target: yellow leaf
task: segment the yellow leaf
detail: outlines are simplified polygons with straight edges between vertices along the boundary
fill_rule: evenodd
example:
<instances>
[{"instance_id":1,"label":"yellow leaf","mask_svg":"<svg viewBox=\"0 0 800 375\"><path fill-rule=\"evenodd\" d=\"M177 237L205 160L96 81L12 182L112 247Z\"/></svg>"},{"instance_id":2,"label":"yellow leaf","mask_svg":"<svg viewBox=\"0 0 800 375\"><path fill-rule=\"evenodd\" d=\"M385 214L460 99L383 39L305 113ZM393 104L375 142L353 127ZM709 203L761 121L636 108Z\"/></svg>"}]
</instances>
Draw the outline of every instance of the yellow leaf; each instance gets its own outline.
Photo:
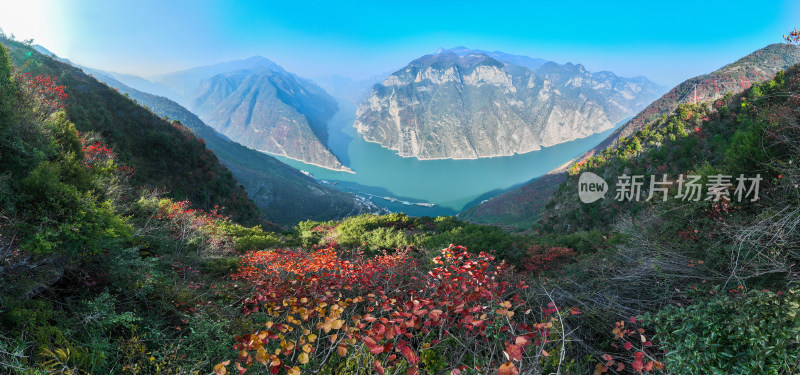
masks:
<instances>
[{"instance_id":1,"label":"yellow leaf","mask_svg":"<svg viewBox=\"0 0 800 375\"><path fill-rule=\"evenodd\" d=\"M310 353L313 349L313 347L309 344L307 344L303 346L302 349L305 353Z\"/></svg>"},{"instance_id":2,"label":"yellow leaf","mask_svg":"<svg viewBox=\"0 0 800 375\"><path fill-rule=\"evenodd\" d=\"M262 347L257 350L257 352L255 358L256 361L262 364L266 365L268 360L268 355L266 351L263 347Z\"/></svg>"},{"instance_id":3,"label":"yellow leaf","mask_svg":"<svg viewBox=\"0 0 800 375\"><path fill-rule=\"evenodd\" d=\"M299 363L303 364L307 364L309 361L309 357L308 353L304 353L301 353L298 358Z\"/></svg>"},{"instance_id":4,"label":"yellow leaf","mask_svg":"<svg viewBox=\"0 0 800 375\"><path fill-rule=\"evenodd\" d=\"M309 341L309 342L313 342L317 339L317 335L313 334L309 334L307 337Z\"/></svg>"},{"instance_id":5,"label":"yellow leaf","mask_svg":"<svg viewBox=\"0 0 800 375\"><path fill-rule=\"evenodd\" d=\"M225 367L231 362L228 360L214 366L214 371L215 375L223 375L227 374L227 370Z\"/></svg>"},{"instance_id":6,"label":"yellow leaf","mask_svg":"<svg viewBox=\"0 0 800 375\"><path fill-rule=\"evenodd\" d=\"M269 366L270 367L276 367L281 365L281 360L276 356L278 355L270 355L270 358L271 362ZM279 349L275 351L279 352Z\"/></svg>"},{"instance_id":7,"label":"yellow leaf","mask_svg":"<svg viewBox=\"0 0 800 375\"><path fill-rule=\"evenodd\" d=\"M290 369L289 369L287 374L290 375L300 375L301 373L299 367L295 366Z\"/></svg>"},{"instance_id":8,"label":"yellow leaf","mask_svg":"<svg viewBox=\"0 0 800 375\"><path fill-rule=\"evenodd\" d=\"M342 327L345 322L344 320L335 320L332 324L332 328L335 329L339 329Z\"/></svg>"}]
</instances>

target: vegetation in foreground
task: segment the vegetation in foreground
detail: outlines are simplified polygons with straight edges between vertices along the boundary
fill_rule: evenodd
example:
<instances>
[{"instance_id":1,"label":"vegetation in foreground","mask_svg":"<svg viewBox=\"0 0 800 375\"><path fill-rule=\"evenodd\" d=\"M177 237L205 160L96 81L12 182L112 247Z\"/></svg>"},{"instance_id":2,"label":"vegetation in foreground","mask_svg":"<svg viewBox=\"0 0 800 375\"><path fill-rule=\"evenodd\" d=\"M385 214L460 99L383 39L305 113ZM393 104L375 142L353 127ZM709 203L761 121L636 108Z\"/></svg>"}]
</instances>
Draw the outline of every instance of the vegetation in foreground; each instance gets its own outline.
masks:
<instances>
[{"instance_id":1,"label":"vegetation in foreground","mask_svg":"<svg viewBox=\"0 0 800 375\"><path fill-rule=\"evenodd\" d=\"M684 171L701 174L760 171L764 177L761 200L741 207L720 201L648 203L629 211L601 205L606 222L589 221L567 235L559 229L564 219L553 217L532 237L511 235L496 228L469 224L450 218L412 218L402 215L364 215L334 222L301 222L291 232L277 233L238 224L212 208L204 211L140 186L116 151L98 134L78 132L63 108L64 93L57 80L14 73L0 48L0 236L0 364L5 372L24 374L299 373L363 374L558 373L756 373L789 374L800 372L800 333L797 237L800 121L800 71L796 67L740 95L703 107L687 107L647 128L651 137L633 139L581 168L606 177L626 168L633 170L659 156ZM582 209L560 202L566 218ZM691 121L693 132L677 123ZM680 160L684 149L695 157ZM661 142L647 141L658 134Z\"/></svg>"}]
</instances>

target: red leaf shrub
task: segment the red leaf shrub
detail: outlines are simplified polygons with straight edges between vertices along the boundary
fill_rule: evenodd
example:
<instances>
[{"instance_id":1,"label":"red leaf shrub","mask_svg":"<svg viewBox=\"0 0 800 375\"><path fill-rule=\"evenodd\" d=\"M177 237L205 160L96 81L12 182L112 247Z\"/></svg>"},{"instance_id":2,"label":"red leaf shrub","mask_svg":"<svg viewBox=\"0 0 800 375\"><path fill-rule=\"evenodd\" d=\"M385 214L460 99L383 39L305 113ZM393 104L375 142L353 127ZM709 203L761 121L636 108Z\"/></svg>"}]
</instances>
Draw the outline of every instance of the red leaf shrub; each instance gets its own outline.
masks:
<instances>
[{"instance_id":1,"label":"red leaf shrub","mask_svg":"<svg viewBox=\"0 0 800 375\"><path fill-rule=\"evenodd\" d=\"M552 247L544 248L538 244L528 247L526 259L523 263L522 269L529 273L538 274L544 271L548 271L556 269L576 257L577 253L570 248L560 247Z\"/></svg>"}]
</instances>

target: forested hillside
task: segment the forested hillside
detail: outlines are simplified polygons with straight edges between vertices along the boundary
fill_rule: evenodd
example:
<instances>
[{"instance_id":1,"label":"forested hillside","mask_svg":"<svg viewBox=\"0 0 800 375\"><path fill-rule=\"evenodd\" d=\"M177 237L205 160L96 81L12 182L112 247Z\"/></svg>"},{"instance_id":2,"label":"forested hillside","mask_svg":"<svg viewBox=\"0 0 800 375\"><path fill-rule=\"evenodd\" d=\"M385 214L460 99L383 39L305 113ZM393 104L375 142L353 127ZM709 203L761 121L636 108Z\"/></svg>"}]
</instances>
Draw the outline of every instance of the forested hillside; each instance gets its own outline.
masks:
<instances>
[{"instance_id":1,"label":"forested hillside","mask_svg":"<svg viewBox=\"0 0 800 375\"><path fill-rule=\"evenodd\" d=\"M145 93L129 87L100 71L88 69L98 79L119 90L133 99L139 104L172 121L177 121L190 129L204 141L206 145L233 174L259 208L266 219L279 225L291 226L302 220L330 220L368 212L379 212L380 208L368 201L326 186L269 156L261 152L250 149L226 138L207 125L195 115L170 99Z\"/></svg>"},{"instance_id":2,"label":"forested hillside","mask_svg":"<svg viewBox=\"0 0 800 375\"><path fill-rule=\"evenodd\" d=\"M143 108L130 99L83 73L80 69L44 56L29 46L2 38L0 42L7 46L12 64L20 74L53 77L63 86L66 94L65 111L79 132L94 132L101 136L112 146L121 161L136 171L132 176L134 183L158 189L178 200L190 200L197 208L210 209L216 206L224 207L222 211L236 218L255 223L261 217L257 208L231 174L193 133L184 127L175 125Z\"/></svg>"}]
</instances>

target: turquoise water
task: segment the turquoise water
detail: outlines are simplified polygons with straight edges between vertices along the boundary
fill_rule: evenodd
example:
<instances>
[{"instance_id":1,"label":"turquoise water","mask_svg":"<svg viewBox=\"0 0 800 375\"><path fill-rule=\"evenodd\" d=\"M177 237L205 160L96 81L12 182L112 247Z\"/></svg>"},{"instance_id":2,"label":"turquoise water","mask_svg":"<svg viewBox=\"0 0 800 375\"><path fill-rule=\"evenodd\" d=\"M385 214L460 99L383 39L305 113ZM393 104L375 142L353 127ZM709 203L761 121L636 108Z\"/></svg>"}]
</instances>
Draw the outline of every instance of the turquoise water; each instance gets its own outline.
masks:
<instances>
[{"instance_id":1,"label":"turquoise water","mask_svg":"<svg viewBox=\"0 0 800 375\"><path fill-rule=\"evenodd\" d=\"M402 212L415 216L453 215L470 206L534 179L561 165L596 145L606 137L613 129L581 139L545 148L541 150L519 155L471 160L419 160L415 158L404 158L377 144L364 141L352 126L355 116L355 107L351 102L340 101L341 111L329 122L329 147L355 174L334 171L310 165L283 157L276 156L279 160L296 168L310 173L316 178L325 182L338 189L353 192L366 197L378 205L395 212ZM388 197L409 202L434 203L433 208L388 201L380 197Z\"/></svg>"}]
</instances>

